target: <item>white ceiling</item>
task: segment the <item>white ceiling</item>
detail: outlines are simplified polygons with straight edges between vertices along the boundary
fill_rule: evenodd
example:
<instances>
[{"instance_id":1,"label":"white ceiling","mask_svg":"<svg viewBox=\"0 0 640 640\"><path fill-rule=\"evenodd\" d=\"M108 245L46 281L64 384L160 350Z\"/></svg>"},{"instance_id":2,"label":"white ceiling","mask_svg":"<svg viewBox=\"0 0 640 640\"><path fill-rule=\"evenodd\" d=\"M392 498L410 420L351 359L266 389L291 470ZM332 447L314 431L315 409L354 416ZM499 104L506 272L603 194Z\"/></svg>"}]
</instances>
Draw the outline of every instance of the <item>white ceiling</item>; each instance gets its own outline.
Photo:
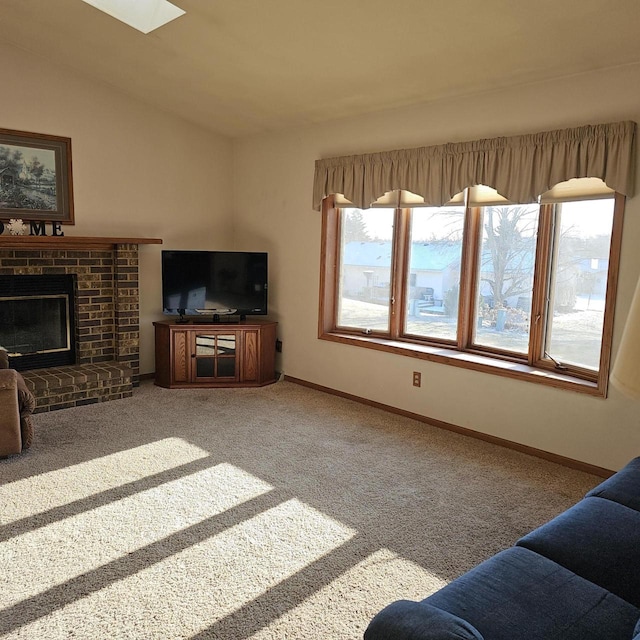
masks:
<instances>
[{"instance_id":1,"label":"white ceiling","mask_svg":"<svg viewBox=\"0 0 640 640\"><path fill-rule=\"evenodd\" d=\"M146 36L79 0L0 0L0 41L26 49L227 136L239 136L329 120L455 96L468 96L479 92L615 66L640 62L640 0L171 0L188 13Z\"/></svg>"}]
</instances>

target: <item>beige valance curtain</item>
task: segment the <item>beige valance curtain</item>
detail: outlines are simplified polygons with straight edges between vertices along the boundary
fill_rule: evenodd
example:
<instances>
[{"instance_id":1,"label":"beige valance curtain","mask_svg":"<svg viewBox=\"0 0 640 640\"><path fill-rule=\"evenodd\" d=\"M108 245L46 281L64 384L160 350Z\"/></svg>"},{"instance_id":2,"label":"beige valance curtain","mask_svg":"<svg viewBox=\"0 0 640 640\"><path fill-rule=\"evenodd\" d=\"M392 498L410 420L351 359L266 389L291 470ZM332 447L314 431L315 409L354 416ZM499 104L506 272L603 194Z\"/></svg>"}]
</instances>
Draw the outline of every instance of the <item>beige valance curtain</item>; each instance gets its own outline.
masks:
<instances>
[{"instance_id":1,"label":"beige valance curtain","mask_svg":"<svg viewBox=\"0 0 640 640\"><path fill-rule=\"evenodd\" d=\"M388 191L406 190L423 197L427 205L442 206L467 187L485 185L493 188L510 202L525 203L533 202L555 185L573 178L595 177L604 181L611 189L627 196L633 196L635 122L623 122L585 126L539 133L368 154L321 159L316 161L313 200L314 209L320 210L323 198L332 194L342 194L357 207L366 208Z\"/></svg>"}]
</instances>

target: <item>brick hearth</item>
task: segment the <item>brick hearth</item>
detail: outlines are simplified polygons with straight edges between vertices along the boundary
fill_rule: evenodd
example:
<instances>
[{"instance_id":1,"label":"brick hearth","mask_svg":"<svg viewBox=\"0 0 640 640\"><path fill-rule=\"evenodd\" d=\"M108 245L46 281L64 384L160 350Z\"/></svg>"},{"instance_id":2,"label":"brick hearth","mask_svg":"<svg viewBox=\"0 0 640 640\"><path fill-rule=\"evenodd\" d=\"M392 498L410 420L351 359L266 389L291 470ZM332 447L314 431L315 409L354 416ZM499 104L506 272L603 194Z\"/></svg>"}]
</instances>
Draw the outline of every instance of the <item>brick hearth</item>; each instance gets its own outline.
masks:
<instances>
[{"instance_id":1,"label":"brick hearth","mask_svg":"<svg viewBox=\"0 0 640 640\"><path fill-rule=\"evenodd\" d=\"M139 381L139 314L138 243L161 243L156 239L67 238L24 237L10 238L2 236L0 240L0 275L17 275L76 274L75 312L76 365L24 371L23 376L37 399L37 411L47 411L131 396L133 388Z\"/></svg>"}]
</instances>

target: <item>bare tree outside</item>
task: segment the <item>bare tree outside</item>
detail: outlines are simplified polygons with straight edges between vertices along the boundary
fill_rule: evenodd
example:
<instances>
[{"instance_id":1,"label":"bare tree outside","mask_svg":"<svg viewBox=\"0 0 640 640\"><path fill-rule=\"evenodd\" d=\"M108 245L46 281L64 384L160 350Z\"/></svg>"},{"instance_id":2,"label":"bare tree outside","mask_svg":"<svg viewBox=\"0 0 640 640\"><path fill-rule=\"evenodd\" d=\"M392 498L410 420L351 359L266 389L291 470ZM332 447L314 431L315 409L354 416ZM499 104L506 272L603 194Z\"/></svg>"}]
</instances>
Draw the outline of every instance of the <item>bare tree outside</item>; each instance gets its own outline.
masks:
<instances>
[{"instance_id":1,"label":"bare tree outside","mask_svg":"<svg viewBox=\"0 0 640 640\"><path fill-rule=\"evenodd\" d=\"M494 307L502 307L508 299L531 293L535 250L535 237L538 221L538 207L517 206L488 206L483 209L483 227L484 234L481 270L481 281L487 284L491 291Z\"/></svg>"}]
</instances>

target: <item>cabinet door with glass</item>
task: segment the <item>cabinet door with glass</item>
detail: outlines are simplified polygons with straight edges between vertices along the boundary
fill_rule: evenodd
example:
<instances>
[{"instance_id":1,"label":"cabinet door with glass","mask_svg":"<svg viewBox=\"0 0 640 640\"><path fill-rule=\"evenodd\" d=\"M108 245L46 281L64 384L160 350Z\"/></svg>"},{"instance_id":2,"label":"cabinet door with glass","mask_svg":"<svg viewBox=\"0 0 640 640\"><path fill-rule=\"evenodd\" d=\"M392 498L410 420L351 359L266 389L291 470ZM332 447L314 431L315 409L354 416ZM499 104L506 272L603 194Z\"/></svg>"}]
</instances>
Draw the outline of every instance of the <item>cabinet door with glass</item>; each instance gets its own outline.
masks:
<instances>
[{"instance_id":1,"label":"cabinet door with glass","mask_svg":"<svg viewBox=\"0 0 640 640\"><path fill-rule=\"evenodd\" d=\"M239 348L239 335L234 332L205 332L195 331L193 336L191 378L193 382L218 381L239 381L239 368L236 356Z\"/></svg>"}]
</instances>

